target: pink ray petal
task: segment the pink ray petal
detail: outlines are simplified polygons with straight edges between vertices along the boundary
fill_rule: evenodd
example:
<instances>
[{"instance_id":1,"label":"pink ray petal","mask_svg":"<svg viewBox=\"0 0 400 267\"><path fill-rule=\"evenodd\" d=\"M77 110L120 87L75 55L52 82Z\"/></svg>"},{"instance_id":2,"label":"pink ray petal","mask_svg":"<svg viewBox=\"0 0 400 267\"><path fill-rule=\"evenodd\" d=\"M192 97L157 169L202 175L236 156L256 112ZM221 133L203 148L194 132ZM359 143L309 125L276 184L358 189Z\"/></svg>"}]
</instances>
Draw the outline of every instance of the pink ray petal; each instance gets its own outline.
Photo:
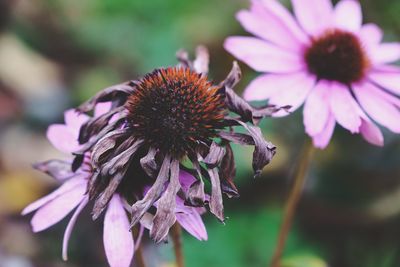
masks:
<instances>
[{"instance_id":1,"label":"pink ray petal","mask_svg":"<svg viewBox=\"0 0 400 267\"><path fill-rule=\"evenodd\" d=\"M400 59L400 43L383 43L374 47L373 50L370 50L370 57L373 63L378 65L380 64L391 63L396 61Z\"/></svg>"},{"instance_id":2,"label":"pink ray petal","mask_svg":"<svg viewBox=\"0 0 400 267\"><path fill-rule=\"evenodd\" d=\"M338 123L343 127L347 129L352 133L358 133L361 125L361 120L357 110L358 105L350 93L348 88L346 88L343 84L332 82L330 90L329 99L331 111L335 118Z\"/></svg>"},{"instance_id":3,"label":"pink ray petal","mask_svg":"<svg viewBox=\"0 0 400 267\"><path fill-rule=\"evenodd\" d=\"M317 135L319 133L324 129L328 121L330 115L329 106L329 102L327 98L327 95L330 89L330 84L326 81L322 80L317 83L314 89L312 89L305 103L303 111L304 117L304 123L307 134L311 136Z\"/></svg>"},{"instance_id":4,"label":"pink ray petal","mask_svg":"<svg viewBox=\"0 0 400 267\"><path fill-rule=\"evenodd\" d=\"M269 103L278 106L284 106L289 105L291 106L290 111L293 112L303 104L306 98L310 91L315 85L315 77L311 76L304 72L291 75L286 84L276 84L276 91L270 98ZM289 114L287 111L282 110L274 114L275 117L285 116Z\"/></svg>"},{"instance_id":5,"label":"pink ray petal","mask_svg":"<svg viewBox=\"0 0 400 267\"><path fill-rule=\"evenodd\" d=\"M71 190L64 193L46 204L37 210L31 221L31 224L34 232L38 232L46 229L55 224L64 218L69 213L83 200L86 189L86 184L83 183L79 184Z\"/></svg>"},{"instance_id":6,"label":"pink ray petal","mask_svg":"<svg viewBox=\"0 0 400 267\"><path fill-rule=\"evenodd\" d=\"M323 30L332 26L333 22L333 8L332 4L330 0L292 0L292 3L295 15L299 23L306 32L311 35L319 34Z\"/></svg>"},{"instance_id":7,"label":"pink ray petal","mask_svg":"<svg viewBox=\"0 0 400 267\"><path fill-rule=\"evenodd\" d=\"M98 117L106 113L111 110L112 104L111 102L102 102L97 104L96 104L94 112L94 117Z\"/></svg>"},{"instance_id":8,"label":"pink ray petal","mask_svg":"<svg viewBox=\"0 0 400 267\"><path fill-rule=\"evenodd\" d=\"M225 49L239 59L244 62L257 71L263 72L284 73L292 72L305 69L305 66L303 60L299 54L293 53L278 47L272 44L257 38L251 37L244 37L234 36L226 38L224 45Z\"/></svg>"},{"instance_id":9,"label":"pink ray petal","mask_svg":"<svg viewBox=\"0 0 400 267\"><path fill-rule=\"evenodd\" d=\"M323 130L319 133L313 136L312 135L313 145L318 148L323 149L327 147L332 137L336 123L336 122L333 115L331 113Z\"/></svg>"},{"instance_id":10,"label":"pink ray petal","mask_svg":"<svg viewBox=\"0 0 400 267\"><path fill-rule=\"evenodd\" d=\"M54 125L50 125L48 129L46 134L48 139L54 147L61 151L66 153L70 153L75 151L79 149L80 146L77 140L78 136L78 133L73 129L65 125L59 124L52 124Z\"/></svg>"},{"instance_id":11,"label":"pink ray petal","mask_svg":"<svg viewBox=\"0 0 400 267\"><path fill-rule=\"evenodd\" d=\"M400 95L400 68L396 68L392 65L392 70L379 70L381 69L372 70L368 75L370 80L371 80L377 84L390 91L398 95Z\"/></svg>"},{"instance_id":12,"label":"pink ray petal","mask_svg":"<svg viewBox=\"0 0 400 267\"><path fill-rule=\"evenodd\" d=\"M179 224L189 233L196 238L201 241L204 241L208 239L208 237L206 229L202 219L200 215L192 208L193 211L188 213L176 213L176 218Z\"/></svg>"},{"instance_id":13,"label":"pink ray petal","mask_svg":"<svg viewBox=\"0 0 400 267\"><path fill-rule=\"evenodd\" d=\"M103 238L105 250L108 262L111 267L129 267L131 263L133 257L134 251L134 244L132 235L130 231L130 224L119 195L115 194L112 198L109 204L105 215L104 222Z\"/></svg>"},{"instance_id":14,"label":"pink ray petal","mask_svg":"<svg viewBox=\"0 0 400 267\"><path fill-rule=\"evenodd\" d=\"M72 129L78 130L89 118L90 117L85 114L82 114L73 109L72 109L65 111L64 116L65 124L69 127L74 128Z\"/></svg>"},{"instance_id":15,"label":"pink ray petal","mask_svg":"<svg viewBox=\"0 0 400 267\"><path fill-rule=\"evenodd\" d=\"M279 74L264 74L259 76L250 82L250 84L246 87L243 95L245 99L249 101L260 100L264 100L269 98L274 95L274 94L291 87L296 83L298 79L300 79L305 75L301 72L295 72L297 73Z\"/></svg>"},{"instance_id":16,"label":"pink ray petal","mask_svg":"<svg viewBox=\"0 0 400 267\"><path fill-rule=\"evenodd\" d=\"M84 176L76 176L78 177L71 178L68 180L57 189L51 193L33 202L26 207L24 209L21 214L24 215L28 214L36 210L45 205L56 198L61 196L66 193L72 190L76 187L78 186L86 183L83 177Z\"/></svg>"},{"instance_id":17,"label":"pink ray petal","mask_svg":"<svg viewBox=\"0 0 400 267\"><path fill-rule=\"evenodd\" d=\"M301 43L306 44L310 43L310 39L307 35L299 26L297 22L293 16L288 10L287 8L282 5L279 1L275 0L261 0L262 3L267 11L269 12L282 22L287 28ZM256 1L258 0L253 0Z\"/></svg>"},{"instance_id":18,"label":"pink ray petal","mask_svg":"<svg viewBox=\"0 0 400 267\"><path fill-rule=\"evenodd\" d=\"M361 7L359 2L355 0L342 0L335 6L334 15L334 20L337 27L351 31L357 31L360 29L362 22L362 14Z\"/></svg>"},{"instance_id":19,"label":"pink ray petal","mask_svg":"<svg viewBox=\"0 0 400 267\"><path fill-rule=\"evenodd\" d=\"M282 18L269 10L262 2L257 0L256 1L252 0L251 11L243 10L237 13L236 17L238 20L247 31L263 39L271 42L279 46L291 50L298 51L302 48L302 43L301 39L299 40L286 24L284 20L280 19ZM268 27L268 31L264 30Z\"/></svg>"},{"instance_id":20,"label":"pink ray petal","mask_svg":"<svg viewBox=\"0 0 400 267\"><path fill-rule=\"evenodd\" d=\"M373 47L379 44L381 41L383 37L383 32L377 25L372 23L367 23L369 24L364 24L361 28L358 34L362 41L364 45L366 45L369 47Z\"/></svg>"},{"instance_id":21,"label":"pink ray petal","mask_svg":"<svg viewBox=\"0 0 400 267\"><path fill-rule=\"evenodd\" d=\"M381 95L376 93L377 88L372 84L367 83L360 85L354 85L353 90L361 106L364 110L372 119L396 133L400 133L400 111L390 102Z\"/></svg>"},{"instance_id":22,"label":"pink ray petal","mask_svg":"<svg viewBox=\"0 0 400 267\"><path fill-rule=\"evenodd\" d=\"M64 261L67 261L68 259L68 245L71 234L74 227L77 219L79 215L86 205L87 205L88 201L88 197L86 195L75 211L68 224L66 229L64 233L62 251L62 257Z\"/></svg>"}]
</instances>

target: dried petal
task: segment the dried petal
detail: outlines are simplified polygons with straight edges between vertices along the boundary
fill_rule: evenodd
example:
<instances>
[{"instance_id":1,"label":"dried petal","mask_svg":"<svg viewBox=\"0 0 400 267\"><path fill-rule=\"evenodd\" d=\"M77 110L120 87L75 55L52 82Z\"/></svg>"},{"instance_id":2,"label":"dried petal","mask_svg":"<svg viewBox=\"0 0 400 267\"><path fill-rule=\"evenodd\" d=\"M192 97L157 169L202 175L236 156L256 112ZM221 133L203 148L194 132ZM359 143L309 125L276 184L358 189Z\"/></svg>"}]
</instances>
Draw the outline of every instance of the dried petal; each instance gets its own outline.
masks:
<instances>
[{"instance_id":1,"label":"dried petal","mask_svg":"<svg viewBox=\"0 0 400 267\"><path fill-rule=\"evenodd\" d=\"M33 167L34 168L40 171L44 172L58 180L64 180L76 175L73 171L72 173L71 164L71 162L62 160L50 160L48 161L42 162L34 164Z\"/></svg>"},{"instance_id":2,"label":"dried petal","mask_svg":"<svg viewBox=\"0 0 400 267\"><path fill-rule=\"evenodd\" d=\"M92 118L82 125L79 134L78 140L80 144L87 142L90 138L92 136L97 133L107 125L112 116L122 111L124 107L120 107L113 109L97 117Z\"/></svg>"},{"instance_id":3,"label":"dried petal","mask_svg":"<svg viewBox=\"0 0 400 267\"><path fill-rule=\"evenodd\" d=\"M223 131L219 132L219 135L222 139L242 145L254 145L254 141L252 137L249 135L242 133L230 132L226 132Z\"/></svg>"},{"instance_id":4,"label":"dried petal","mask_svg":"<svg viewBox=\"0 0 400 267\"><path fill-rule=\"evenodd\" d=\"M91 161L93 166L97 168L99 165L100 158L107 152L111 149L115 147L117 139L121 138L125 133L126 135L126 129L119 129L114 131L110 132L103 137L98 142L94 147L91 153Z\"/></svg>"},{"instance_id":5,"label":"dried petal","mask_svg":"<svg viewBox=\"0 0 400 267\"><path fill-rule=\"evenodd\" d=\"M143 169L146 173L148 175L151 177L155 177L156 175L156 171L157 171L159 167L157 163L156 158L157 150L154 148L150 148L146 156L140 159L140 163Z\"/></svg>"},{"instance_id":6,"label":"dried petal","mask_svg":"<svg viewBox=\"0 0 400 267\"><path fill-rule=\"evenodd\" d=\"M164 187L165 183L168 181L171 162L170 156L166 155L164 159L157 177L154 183L143 198L142 200L136 202L132 207L131 213L132 213L131 223L131 227L135 226L137 222L141 219L144 214L154 203L160 196Z\"/></svg>"},{"instance_id":7,"label":"dried petal","mask_svg":"<svg viewBox=\"0 0 400 267\"><path fill-rule=\"evenodd\" d=\"M133 93L134 91L134 83L130 81L131 82L127 82L120 84L116 85L106 88L99 92L92 98L86 102L79 106L78 110L81 112L85 113L90 111L93 110L97 103L110 101L115 102L119 100L121 100L118 102L123 102L123 101L128 95Z\"/></svg>"},{"instance_id":8,"label":"dried petal","mask_svg":"<svg viewBox=\"0 0 400 267\"><path fill-rule=\"evenodd\" d=\"M207 48L204 46L198 46L196 50L196 58L193 62L193 67L196 72L199 73L207 74L209 69L208 70L209 62L209 54Z\"/></svg>"},{"instance_id":9,"label":"dried petal","mask_svg":"<svg viewBox=\"0 0 400 267\"><path fill-rule=\"evenodd\" d=\"M170 170L170 181L167 188L165 192L162 196L157 203L157 211L153 221L153 226L150 231L150 235L157 243L161 241L166 237L171 226L175 223L176 219L175 215L176 199L176 195L180 188L179 177L179 160L172 160Z\"/></svg>"},{"instance_id":10,"label":"dried petal","mask_svg":"<svg viewBox=\"0 0 400 267\"><path fill-rule=\"evenodd\" d=\"M183 67L188 68L192 68L192 63L189 58L189 55L187 51L183 49L180 49L176 54L177 59Z\"/></svg>"},{"instance_id":11,"label":"dried petal","mask_svg":"<svg viewBox=\"0 0 400 267\"><path fill-rule=\"evenodd\" d=\"M210 207L210 211L222 222L224 222L223 203L221 189L219 177L218 172L216 168L208 170L211 182L211 196L209 205Z\"/></svg>"},{"instance_id":12,"label":"dried petal","mask_svg":"<svg viewBox=\"0 0 400 267\"><path fill-rule=\"evenodd\" d=\"M138 149L139 149L143 142L144 141L140 139L136 140L132 137L126 140L116 149L114 153L102 167L101 172L103 176L113 175L117 172L129 166L128 162Z\"/></svg>"},{"instance_id":13,"label":"dried petal","mask_svg":"<svg viewBox=\"0 0 400 267\"><path fill-rule=\"evenodd\" d=\"M199 179L194 182L190 187L187 193L185 204L189 206L198 207L202 207L204 206L205 196L204 187L204 183L202 179Z\"/></svg>"},{"instance_id":14,"label":"dried petal","mask_svg":"<svg viewBox=\"0 0 400 267\"><path fill-rule=\"evenodd\" d=\"M203 161L209 168L214 168L218 166L222 160L223 157L225 153L225 149L214 142L212 142L211 146L210 146L208 155L206 157Z\"/></svg>"},{"instance_id":15,"label":"dried petal","mask_svg":"<svg viewBox=\"0 0 400 267\"><path fill-rule=\"evenodd\" d=\"M221 187L223 192L229 197L239 197L239 194L237 189L233 181L234 178L236 174L236 169L234 159L234 155L231 147L229 143L228 142L225 147L226 152L224 157L223 157L219 171L219 174L221 182Z\"/></svg>"},{"instance_id":16,"label":"dried petal","mask_svg":"<svg viewBox=\"0 0 400 267\"><path fill-rule=\"evenodd\" d=\"M263 167L269 163L276 152L276 147L271 143L265 140L259 127L249 125L241 121L237 120L237 122L243 126L249 133L252 137L254 141L255 145L255 149L253 153L253 161L252 165L254 172L254 177L259 176Z\"/></svg>"}]
</instances>

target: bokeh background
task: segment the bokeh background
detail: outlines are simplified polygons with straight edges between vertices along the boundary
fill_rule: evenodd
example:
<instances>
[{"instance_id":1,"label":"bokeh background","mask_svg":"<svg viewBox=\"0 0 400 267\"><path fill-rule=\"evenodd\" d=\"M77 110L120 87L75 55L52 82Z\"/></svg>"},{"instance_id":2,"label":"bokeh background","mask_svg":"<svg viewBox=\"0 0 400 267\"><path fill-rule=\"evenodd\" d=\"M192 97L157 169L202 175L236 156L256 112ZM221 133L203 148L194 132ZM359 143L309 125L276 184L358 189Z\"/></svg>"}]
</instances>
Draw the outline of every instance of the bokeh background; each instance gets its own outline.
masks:
<instances>
[{"instance_id":1,"label":"bokeh background","mask_svg":"<svg viewBox=\"0 0 400 267\"><path fill-rule=\"evenodd\" d=\"M92 222L88 213L80 217L70 242L70 261L61 261L61 243L66 220L43 233L33 234L29 224L30 216L22 217L19 212L25 205L54 189L58 185L50 178L31 169L31 164L41 160L65 156L58 153L44 137L48 124L62 121L63 111L80 103L104 87L139 77L157 67L175 64L175 51L183 47L192 52L198 44L207 45L211 53L211 77L217 81L222 80L229 71L233 59L221 46L228 35L245 34L233 15L240 9L248 6L247 0L204 0L200 1L164 0L0 0L0 267L96 267L107 266L103 250L101 221ZM306 187L284 255L284 267L400 267L400 137L385 131L385 148L376 148L337 127L332 142L326 150L317 152L311 167ZM225 200L227 221L224 226L211 216L204 217L210 238L207 242L201 242L184 233L184 251L188 267L248 267L267 266L274 248L284 203L292 182L291 178L302 146L306 141L300 111L289 117L265 121L262 125L266 137L278 146L278 152L272 164L266 167L261 178L254 180L251 173L251 150L235 147L238 167L237 181L241 195L240 199ZM363 0L364 21L377 23L384 28L386 40L400 40L400 0ZM173 266L172 244L154 245L150 240L144 239L144 255L148 266ZM241 63L245 77L237 87L240 92L256 74Z\"/></svg>"}]
</instances>

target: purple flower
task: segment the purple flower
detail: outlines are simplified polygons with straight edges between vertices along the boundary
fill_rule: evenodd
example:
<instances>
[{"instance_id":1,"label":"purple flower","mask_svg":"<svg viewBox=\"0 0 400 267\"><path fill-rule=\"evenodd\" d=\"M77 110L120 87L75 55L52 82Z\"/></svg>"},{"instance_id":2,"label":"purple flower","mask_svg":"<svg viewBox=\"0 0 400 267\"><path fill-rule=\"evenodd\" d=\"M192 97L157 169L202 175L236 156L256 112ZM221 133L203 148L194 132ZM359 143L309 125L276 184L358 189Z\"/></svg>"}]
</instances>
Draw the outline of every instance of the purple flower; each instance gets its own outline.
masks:
<instances>
[{"instance_id":1,"label":"purple flower","mask_svg":"<svg viewBox=\"0 0 400 267\"><path fill-rule=\"evenodd\" d=\"M383 146L383 137L380 130L371 119L396 133L400 133L400 100L396 95L400 95L400 68L388 64L400 59L400 43L381 43L383 34L379 27L371 23L362 25L362 15L360 3L354 0L341 0L334 8L330 0L292 0L295 18L276 0L253 0L250 10L242 10L237 14L237 18L246 30L257 37L229 37L225 42L225 49L257 71L266 73L253 80L246 89L244 95L246 100L261 100L268 99L270 104L292 106L291 110L294 111L304 103L303 115L306 134L312 137L315 146L325 148L331 139L336 123L353 133L359 133L369 142L375 145ZM283 111L276 114L277 116L287 115Z\"/></svg>"},{"instance_id":2,"label":"purple flower","mask_svg":"<svg viewBox=\"0 0 400 267\"><path fill-rule=\"evenodd\" d=\"M138 227L141 234L145 227L156 242L165 241L171 226L177 222L198 240L207 240L207 233L200 215L206 211L205 206L220 220L224 221L222 198L222 192L231 197L238 197L238 192L233 180L235 173L235 163L230 142L254 146L253 165L255 175L259 174L264 166L269 163L275 153L275 146L265 140L256 124L265 117L281 109L269 106L253 108L231 90L240 78L240 70L236 62L227 78L218 85L207 80L208 62L208 51L203 47L198 47L196 60L190 61L185 51L178 52L179 66L155 70L142 78L106 88L78 108L79 112L72 110L65 112L65 125L53 125L49 127L48 138L59 150L76 155L72 161L52 160L38 164L34 167L64 182L60 188L25 208L23 214L37 211L31 220L34 232L44 230L58 222L75 209L64 235L63 258L67 258L68 241L79 214L88 203L93 203L92 217L95 221L105 210L104 225L104 246L110 266L115 267L129 266L139 240L133 240L129 230L133 227ZM211 193L207 194L204 188L205 181L211 184ZM247 132L237 131L238 126L244 127Z\"/></svg>"},{"instance_id":3,"label":"purple flower","mask_svg":"<svg viewBox=\"0 0 400 267\"><path fill-rule=\"evenodd\" d=\"M229 197L239 196L233 181L235 173L235 164L230 142L255 146L253 157L253 168L256 176L260 173L262 168L269 163L275 152L275 146L264 140L260 130L255 124L264 117L268 116L280 109L270 106L254 108L234 93L232 89L240 79L241 73L236 61L226 79L217 85L207 79L209 55L205 47L198 47L195 61L190 61L186 52L178 52L179 66L157 69L138 80L133 80L107 88L79 107L80 112L89 113L98 103L112 102L112 109L101 116L89 120L81 127L78 140L82 146L80 150L74 152L76 156L72 167L80 166L87 151L91 151L91 165L94 170L88 185L89 198L95 200L92 213L93 219L98 218L115 192L122 194L131 204L131 227L135 226L155 203L158 208L152 218L152 226L149 234L157 243L164 239L177 218L174 211L177 205L176 196L181 197L186 205L194 207L204 207L208 205L211 211L220 221L224 221L222 198L222 193L226 193ZM179 181L179 173L184 169L196 179L185 188ZM205 180L211 184L210 197L206 196L204 186ZM237 132L237 126L243 126L248 133ZM148 188L143 195L142 187Z\"/></svg>"},{"instance_id":4,"label":"purple flower","mask_svg":"<svg viewBox=\"0 0 400 267\"><path fill-rule=\"evenodd\" d=\"M50 227L64 218L75 209L65 231L63 243L63 259L67 260L68 241L79 214L88 203L87 186L93 172L90 162L90 158L87 154L80 168L73 172L71 168L72 161L52 160L35 165L36 168L47 173L63 183L57 190L27 206L23 211L23 215L36 211L31 221L33 232L39 232ZM104 233L103 237L105 250L110 266L115 267L129 266L133 256L135 245L141 240L134 241L130 232L130 223L126 212L130 212L130 207L120 194L114 193L107 206L104 219ZM91 117L70 110L65 113L65 124L51 125L47 132L48 139L58 149L63 152L69 153L77 150L81 147L78 142L79 131L82 125L87 122ZM175 212L178 223L191 234L199 240L207 240L207 233L203 222L200 216L205 210L186 206L181 198L177 197ZM187 189L187 185L194 182L195 178L185 171L181 171L179 177L182 187ZM94 118L104 115L111 107L110 103L101 103L96 105ZM141 220L141 233L144 228L151 229L151 218L149 214Z\"/></svg>"}]
</instances>

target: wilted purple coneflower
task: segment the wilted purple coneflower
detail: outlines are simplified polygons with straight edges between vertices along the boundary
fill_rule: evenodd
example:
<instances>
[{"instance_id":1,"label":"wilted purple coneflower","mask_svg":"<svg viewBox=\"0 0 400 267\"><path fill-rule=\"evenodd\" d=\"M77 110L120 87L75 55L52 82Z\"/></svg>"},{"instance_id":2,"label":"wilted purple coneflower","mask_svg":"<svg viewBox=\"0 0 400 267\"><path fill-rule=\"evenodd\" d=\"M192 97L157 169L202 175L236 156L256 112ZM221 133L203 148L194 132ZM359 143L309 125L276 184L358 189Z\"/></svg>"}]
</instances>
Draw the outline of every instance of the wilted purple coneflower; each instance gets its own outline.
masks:
<instances>
[{"instance_id":1,"label":"wilted purple coneflower","mask_svg":"<svg viewBox=\"0 0 400 267\"><path fill-rule=\"evenodd\" d=\"M72 161L58 160L52 160L35 165L36 168L47 173L59 181L63 183L59 188L50 194L28 205L23 211L23 215L36 211L31 222L34 233L47 229L61 220L76 208L65 231L63 245L63 258L67 261L68 242L78 216L89 201L87 191L88 182L94 174L90 159L90 153L86 153L83 165L74 172L72 170ZM135 243L129 230L130 224L126 212L131 210L126 200L118 193L114 193L108 205L104 221L104 245L108 261L112 267L129 266L135 249L139 244L144 227L151 230L151 216L147 215L141 220L140 235ZM89 116L79 114L74 110L65 111L65 124L59 124L51 125L47 132L47 137L56 148L63 152L70 153L79 149L78 137L81 126L89 120ZM177 197L175 210L177 221L182 227L199 240L207 240L207 232L200 216L205 211L201 208L185 207L183 199ZM180 176L180 182L183 190L187 191L189 185L196 179L187 172L181 171ZM111 109L110 103L102 103L95 106L95 119Z\"/></svg>"},{"instance_id":2,"label":"wilted purple coneflower","mask_svg":"<svg viewBox=\"0 0 400 267\"><path fill-rule=\"evenodd\" d=\"M362 24L362 15L360 3L354 0L341 0L334 8L330 0L292 0L295 18L277 0L253 0L250 10L242 10L237 14L237 18L246 30L258 37L229 37L225 43L225 48L235 56L256 70L267 73L256 78L246 89L244 95L246 100L260 100L269 99L269 103L277 105L291 105L293 111L305 103L303 111L305 130L312 138L315 146L322 148L327 146L333 133L336 122L353 133L360 133L369 142L376 145L383 145L383 134L370 118L396 133L400 133L400 99L395 96L400 94L400 71L398 67L387 65L400 58L400 43L381 43L383 34L380 28L374 24ZM288 113L277 113L276 115L285 115Z\"/></svg>"},{"instance_id":3,"label":"wilted purple coneflower","mask_svg":"<svg viewBox=\"0 0 400 267\"><path fill-rule=\"evenodd\" d=\"M104 241L107 257L111 266L129 266L135 246L129 229L138 224L150 230L151 237L157 242L164 241L171 226L177 221L190 233L200 240L207 240L207 234L200 216L206 205L219 220L224 221L222 198L222 192L230 197L239 195L232 179L235 175L235 165L230 142L246 145L254 145L253 166L256 176L275 154L275 147L265 140L256 124L262 118L270 115L279 109L270 106L254 108L235 94L231 88L240 80L240 69L236 63L226 79L217 85L207 79L208 63L208 53L204 47L198 47L196 61L190 62L185 51L178 54L179 66L157 69L138 80L134 80L107 88L79 107L80 114L70 111L66 113L66 125L50 126L48 137L58 149L75 154L74 161L50 161L40 164L36 167L65 182L58 190L31 204L24 210L24 214L37 210L32 220L34 232L47 228L60 220L77 207L65 233L63 253L65 259L68 240L73 226L79 213L91 200L95 203L91 214L95 220L106 210L104 221ZM211 194L205 194L204 179L211 183ZM237 125L244 128L248 133L236 132ZM130 221L125 211L130 213ZM95 116L89 116L92 111Z\"/></svg>"}]
</instances>

